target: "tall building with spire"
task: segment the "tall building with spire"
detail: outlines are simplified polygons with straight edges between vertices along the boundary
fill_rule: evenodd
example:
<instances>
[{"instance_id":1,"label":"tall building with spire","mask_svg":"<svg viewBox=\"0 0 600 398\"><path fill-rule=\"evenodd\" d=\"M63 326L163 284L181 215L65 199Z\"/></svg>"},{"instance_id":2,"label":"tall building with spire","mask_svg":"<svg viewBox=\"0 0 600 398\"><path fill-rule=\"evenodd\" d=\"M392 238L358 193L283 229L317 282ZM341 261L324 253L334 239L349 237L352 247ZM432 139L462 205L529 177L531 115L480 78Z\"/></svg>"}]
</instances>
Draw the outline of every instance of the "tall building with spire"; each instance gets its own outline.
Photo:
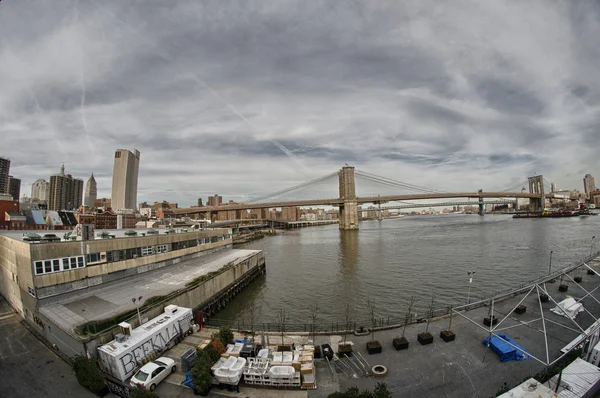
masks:
<instances>
[{"instance_id":1,"label":"tall building with spire","mask_svg":"<svg viewBox=\"0 0 600 398\"><path fill-rule=\"evenodd\" d=\"M92 174L86 183L84 199L84 205L90 208L94 207L94 204L97 198L97 184L95 179L93 173Z\"/></svg>"},{"instance_id":2,"label":"tall building with spire","mask_svg":"<svg viewBox=\"0 0 600 398\"><path fill-rule=\"evenodd\" d=\"M77 208L82 205L83 185L83 180L74 178L69 174L65 174L64 165L62 165L60 173L50 177L50 184L48 204L48 210L72 210Z\"/></svg>"},{"instance_id":3,"label":"tall building with spire","mask_svg":"<svg viewBox=\"0 0 600 398\"><path fill-rule=\"evenodd\" d=\"M137 149L132 152L126 149L117 149L115 153L113 172L111 199L111 205L114 210L137 209L137 188L140 153Z\"/></svg>"}]
</instances>

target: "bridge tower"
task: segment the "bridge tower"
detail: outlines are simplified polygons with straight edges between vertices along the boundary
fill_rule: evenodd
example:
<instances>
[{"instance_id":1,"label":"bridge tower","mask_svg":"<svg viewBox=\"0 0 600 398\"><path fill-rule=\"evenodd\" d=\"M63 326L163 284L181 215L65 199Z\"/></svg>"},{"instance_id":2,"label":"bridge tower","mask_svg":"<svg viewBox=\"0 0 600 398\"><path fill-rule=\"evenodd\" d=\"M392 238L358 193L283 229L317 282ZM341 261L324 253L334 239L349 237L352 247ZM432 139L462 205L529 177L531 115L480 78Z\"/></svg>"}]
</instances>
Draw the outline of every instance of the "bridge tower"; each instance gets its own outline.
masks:
<instances>
[{"instance_id":1,"label":"bridge tower","mask_svg":"<svg viewBox=\"0 0 600 398\"><path fill-rule=\"evenodd\" d=\"M480 216L484 216L485 212L485 206L483 196L479 195L478 202L478 213ZM478 193L481 194L484 190L480 189L479 188Z\"/></svg>"},{"instance_id":2,"label":"bridge tower","mask_svg":"<svg viewBox=\"0 0 600 398\"><path fill-rule=\"evenodd\" d=\"M343 204L339 208L339 230L354 230L358 229L358 208L356 199L355 178L355 168L350 166L344 166L339 172L339 192L340 198L344 200Z\"/></svg>"},{"instance_id":3,"label":"bridge tower","mask_svg":"<svg viewBox=\"0 0 600 398\"><path fill-rule=\"evenodd\" d=\"M533 194L539 194L542 196L539 198L530 198L530 211L543 211L545 206L544 180L542 175L536 175L528 178L529 186L529 192Z\"/></svg>"}]
</instances>

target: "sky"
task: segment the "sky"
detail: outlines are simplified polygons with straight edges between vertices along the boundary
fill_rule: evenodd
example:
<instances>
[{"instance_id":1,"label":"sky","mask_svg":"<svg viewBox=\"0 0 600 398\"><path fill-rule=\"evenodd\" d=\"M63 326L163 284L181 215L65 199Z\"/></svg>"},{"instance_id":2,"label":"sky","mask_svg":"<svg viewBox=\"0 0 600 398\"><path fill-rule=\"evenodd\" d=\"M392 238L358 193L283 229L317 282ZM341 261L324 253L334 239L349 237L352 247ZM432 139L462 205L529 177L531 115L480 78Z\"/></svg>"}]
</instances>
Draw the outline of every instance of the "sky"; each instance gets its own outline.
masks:
<instances>
[{"instance_id":1,"label":"sky","mask_svg":"<svg viewBox=\"0 0 600 398\"><path fill-rule=\"evenodd\" d=\"M174 201L185 207L216 192L237 202L283 189L335 172L346 163L362 171L442 191L502 190L538 173L561 188L583 190L582 176L589 173L600 179L598 144L600 133L600 2L594 1L356 1L216 1L5 0L0 3L0 156L11 158L11 174L22 179L22 193L29 195L32 182L58 172L63 162L67 173L85 180L94 172L100 197L110 196L114 149L124 148L141 151L137 201ZM337 184L333 180L309 194L318 197L336 197Z\"/></svg>"}]
</instances>

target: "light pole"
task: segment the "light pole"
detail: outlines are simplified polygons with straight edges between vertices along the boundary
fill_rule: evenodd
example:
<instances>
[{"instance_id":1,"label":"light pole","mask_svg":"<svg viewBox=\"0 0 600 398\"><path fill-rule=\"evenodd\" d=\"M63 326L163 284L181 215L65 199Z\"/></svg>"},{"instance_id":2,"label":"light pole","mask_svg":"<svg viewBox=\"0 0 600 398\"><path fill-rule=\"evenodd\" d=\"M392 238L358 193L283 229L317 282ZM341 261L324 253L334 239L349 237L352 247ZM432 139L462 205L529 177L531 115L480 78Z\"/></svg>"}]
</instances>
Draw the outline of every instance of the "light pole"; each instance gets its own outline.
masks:
<instances>
[{"instance_id":1,"label":"light pole","mask_svg":"<svg viewBox=\"0 0 600 398\"><path fill-rule=\"evenodd\" d=\"M550 251L549 266L549 275L551 274L552 258L553 251Z\"/></svg>"},{"instance_id":2,"label":"light pole","mask_svg":"<svg viewBox=\"0 0 600 398\"><path fill-rule=\"evenodd\" d=\"M593 247L595 236L592 236L590 248L590 258L592 255Z\"/></svg>"},{"instance_id":3,"label":"light pole","mask_svg":"<svg viewBox=\"0 0 600 398\"><path fill-rule=\"evenodd\" d=\"M470 300L470 296L471 286L473 279L473 277L475 273L475 271L468 271L467 273L469 278L469 282L467 300L467 305L469 304Z\"/></svg>"},{"instance_id":4,"label":"light pole","mask_svg":"<svg viewBox=\"0 0 600 398\"><path fill-rule=\"evenodd\" d=\"M140 295L136 301L136 298L132 298L132 301L136 306L138 316L139 326L143 325L142 324L139 308L139 304L140 304L143 297L141 296Z\"/></svg>"}]
</instances>

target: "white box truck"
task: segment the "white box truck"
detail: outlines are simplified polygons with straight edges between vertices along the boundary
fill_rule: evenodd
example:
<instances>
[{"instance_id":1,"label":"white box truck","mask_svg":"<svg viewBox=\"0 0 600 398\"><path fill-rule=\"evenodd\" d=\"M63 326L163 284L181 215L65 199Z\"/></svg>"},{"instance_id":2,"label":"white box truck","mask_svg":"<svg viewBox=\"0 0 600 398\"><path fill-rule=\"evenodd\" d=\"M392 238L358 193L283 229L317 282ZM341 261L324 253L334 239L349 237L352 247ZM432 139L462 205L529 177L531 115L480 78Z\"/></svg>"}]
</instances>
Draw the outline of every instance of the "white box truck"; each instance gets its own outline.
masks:
<instances>
[{"instance_id":1,"label":"white box truck","mask_svg":"<svg viewBox=\"0 0 600 398\"><path fill-rule=\"evenodd\" d=\"M98 354L100 361L100 365L103 371L124 382L133 375L137 368L141 366L149 360L158 357L166 349L172 346L190 330L193 317L191 309L168 304L164 309L164 313L157 317L132 330L128 323L120 323L121 332L114 340L98 348Z\"/></svg>"}]
</instances>

